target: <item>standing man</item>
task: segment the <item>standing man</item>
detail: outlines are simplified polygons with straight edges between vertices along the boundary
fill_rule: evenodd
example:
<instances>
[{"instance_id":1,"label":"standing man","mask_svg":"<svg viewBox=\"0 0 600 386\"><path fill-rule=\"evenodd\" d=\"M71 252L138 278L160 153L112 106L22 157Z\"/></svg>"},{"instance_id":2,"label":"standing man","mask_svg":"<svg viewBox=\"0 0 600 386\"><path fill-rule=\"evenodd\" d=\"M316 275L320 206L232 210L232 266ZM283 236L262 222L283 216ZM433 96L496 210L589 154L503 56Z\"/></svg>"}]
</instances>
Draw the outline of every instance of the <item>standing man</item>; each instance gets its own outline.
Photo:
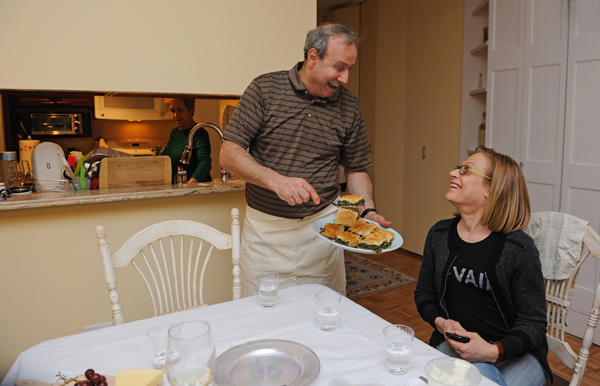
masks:
<instances>
[{"instance_id":1,"label":"standing man","mask_svg":"<svg viewBox=\"0 0 600 386\"><path fill-rule=\"evenodd\" d=\"M224 133L224 142L220 152L220 165L246 181L246 195L247 205L242 237L241 265L243 297L258 293L257 274L264 271L278 272L281 279L280 288L312 283L323 284L345 295L346 284L343 250L317 237L311 228L317 220L334 216L337 209L332 203L339 197L340 191L337 175L339 165L344 166L349 193L365 197L365 205L358 212L386 227L392 224L375 211L372 182L366 170L371 165L371 161L364 117L358 99L341 85L348 82L349 72L356 61L358 38L350 29L338 24L327 24L310 31L307 36L304 49L304 62L300 62L288 71L280 71L262 75L253 80L244 93Z\"/></svg>"}]
</instances>

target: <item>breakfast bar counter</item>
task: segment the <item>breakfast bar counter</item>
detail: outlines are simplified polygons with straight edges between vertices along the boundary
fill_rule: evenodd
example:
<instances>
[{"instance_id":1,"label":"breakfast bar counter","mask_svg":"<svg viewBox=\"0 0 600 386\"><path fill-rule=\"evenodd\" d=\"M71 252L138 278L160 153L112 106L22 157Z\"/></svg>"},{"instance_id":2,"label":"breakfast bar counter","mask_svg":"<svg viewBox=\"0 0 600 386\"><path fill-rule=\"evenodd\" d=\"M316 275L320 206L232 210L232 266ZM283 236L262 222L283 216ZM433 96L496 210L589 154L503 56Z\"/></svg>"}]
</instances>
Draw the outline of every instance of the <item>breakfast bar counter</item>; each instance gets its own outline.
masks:
<instances>
[{"instance_id":1,"label":"breakfast bar counter","mask_svg":"<svg viewBox=\"0 0 600 386\"><path fill-rule=\"evenodd\" d=\"M5 200L0 202L0 211L62 206L109 202L171 197L175 197L245 191L245 183L241 180L235 180L224 182L217 180L212 182L178 185L168 185L107 189L79 191L34 193L27 195L15 195Z\"/></svg>"}]
</instances>

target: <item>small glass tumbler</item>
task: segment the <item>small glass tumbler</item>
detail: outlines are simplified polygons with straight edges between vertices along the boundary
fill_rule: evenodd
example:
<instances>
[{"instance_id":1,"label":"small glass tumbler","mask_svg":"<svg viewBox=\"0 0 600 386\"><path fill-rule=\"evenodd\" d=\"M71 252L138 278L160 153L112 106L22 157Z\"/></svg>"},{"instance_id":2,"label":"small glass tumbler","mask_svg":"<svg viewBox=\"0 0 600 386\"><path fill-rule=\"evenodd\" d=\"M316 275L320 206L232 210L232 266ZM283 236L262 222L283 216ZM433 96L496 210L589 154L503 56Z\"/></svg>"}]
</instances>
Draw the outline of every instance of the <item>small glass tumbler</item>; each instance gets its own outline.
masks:
<instances>
[{"instance_id":1,"label":"small glass tumbler","mask_svg":"<svg viewBox=\"0 0 600 386\"><path fill-rule=\"evenodd\" d=\"M175 325L169 329L168 343L167 346L170 353L179 353L176 360L170 355L167 357L165 369L169 383L173 386L205 386L210 384L216 370L216 351L209 324L202 321L189 321Z\"/></svg>"},{"instance_id":2,"label":"small glass tumbler","mask_svg":"<svg viewBox=\"0 0 600 386\"><path fill-rule=\"evenodd\" d=\"M394 324L385 327L383 330L385 340L386 358L386 367L391 374L400 375L405 374L409 371L411 354L414 335L413 329L404 325Z\"/></svg>"},{"instance_id":3,"label":"small glass tumbler","mask_svg":"<svg viewBox=\"0 0 600 386\"><path fill-rule=\"evenodd\" d=\"M147 332L147 335L149 339L152 349L153 356L152 360L154 368L159 369L163 369L165 366L167 345L168 339L168 330L174 325L170 324L162 324L151 327ZM176 355L174 352L172 355Z\"/></svg>"},{"instance_id":4,"label":"small glass tumbler","mask_svg":"<svg viewBox=\"0 0 600 386\"><path fill-rule=\"evenodd\" d=\"M259 302L261 306L267 308L276 306L278 302L279 278L279 274L272 272L265 272L258 275L259 284Z\"/></svg>"},{"instance_id":5,"label":"small glass tumbler","mask_svg":"<svg viewBox=\"0 0 600 386\"><path fill-rule=\"evenodd\" d=\"M317 309L317 322L320 329L324 331L333 331L337 329L339 325L339 321L340 307L342 295L336 291L332 290L324 290L326 291L321 291L316 294L318 308Z\"/></svg>"}]
</instances>

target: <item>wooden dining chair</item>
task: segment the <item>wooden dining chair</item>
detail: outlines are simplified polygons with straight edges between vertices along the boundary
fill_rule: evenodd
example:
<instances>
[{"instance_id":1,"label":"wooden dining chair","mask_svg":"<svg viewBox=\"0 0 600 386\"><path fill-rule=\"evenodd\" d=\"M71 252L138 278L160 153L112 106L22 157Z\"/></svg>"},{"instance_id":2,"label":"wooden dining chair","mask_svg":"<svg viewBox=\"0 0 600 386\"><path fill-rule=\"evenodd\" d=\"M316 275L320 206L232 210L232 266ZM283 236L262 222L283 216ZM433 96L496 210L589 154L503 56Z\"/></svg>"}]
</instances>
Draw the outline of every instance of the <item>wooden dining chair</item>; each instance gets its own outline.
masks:
<instances>
[{"instance_id":1,"label":"wooden dining chair","mask_svg":"<svg viewBox=\"0 0 600 386\"><path fill-rule=\"evenodd\" d=\"M239 211L236 207L231 212L232 223L231 234L225 234L203 223L185 220L174 220L161 222L147 227L124 242L116 251L112 252L106 239L106 230L102 225L96 226L96 236L98 240L98 246L112 310L113 325L124 324L123 311L120 304L115 273L115 269L127 267L131 264L140 275L150 296L156 316L193 308L205 305L203 291L207 266L214 249L223 250L231 250L233 269L233 300L241 298L240 243L240 234Z\"/></svg>"},{"instance_id":2,"label":"wooden dining chair","mask_svg":"<svg viewBox=\"0 0 600 386\"><path fill-rule=\"evenodd\" d=\"M573 370L573 374L569 386L577 386L581 384L587 363L595 331L600 315L600 283L596 288L593 298L585 332L583 336L582 346L577 355L565 339L568 312L570 308L577 276L584 261L589 257L600 259L600 236L588 225L583 224L583 240L569 252L577 257L577 261L573 261L568 273L568 277L562 280L545 278L547 317L547 340L551 351L555 353L562 363ZM527 232L533 237L542 259L544 254L544 249L550 247L546 244L541 242L535 235L542 236L548 231L547 227L559 227L571 215L555 212L542 212L533 214ZM540 216L551 216L555 221L546 222L538 221L536 225L531 225L541 218ZM533 227L539 227L531 233Z\"/></svg>"}]
</instances>

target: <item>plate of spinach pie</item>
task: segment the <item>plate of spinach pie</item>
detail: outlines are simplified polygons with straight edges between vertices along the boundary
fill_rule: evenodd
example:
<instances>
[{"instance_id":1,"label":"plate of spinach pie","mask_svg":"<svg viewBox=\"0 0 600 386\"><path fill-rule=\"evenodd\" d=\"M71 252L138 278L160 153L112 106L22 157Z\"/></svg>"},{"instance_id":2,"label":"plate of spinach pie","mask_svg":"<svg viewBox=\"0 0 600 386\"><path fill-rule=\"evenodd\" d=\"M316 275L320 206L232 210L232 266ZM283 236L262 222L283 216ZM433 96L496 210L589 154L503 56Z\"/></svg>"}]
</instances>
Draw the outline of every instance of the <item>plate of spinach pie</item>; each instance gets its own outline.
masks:
<instances>
[{"instance_id":1,"label":"plate of spinach pie","mask_svg":"<svg viewBox=\"0 0 600 386\"><path fill-rule=\"evenodd\" d=\"M346 250L352 251L365 254L377 254L392 251L400 248L403 243L403 238L393 229L380 227L378 223L358 217L336 215L335 217L324 218L315 222L313 229L316 235L326 241L337 245ZM341 207L338 211L343 210Z\"/></svg>"}]
</instances>

